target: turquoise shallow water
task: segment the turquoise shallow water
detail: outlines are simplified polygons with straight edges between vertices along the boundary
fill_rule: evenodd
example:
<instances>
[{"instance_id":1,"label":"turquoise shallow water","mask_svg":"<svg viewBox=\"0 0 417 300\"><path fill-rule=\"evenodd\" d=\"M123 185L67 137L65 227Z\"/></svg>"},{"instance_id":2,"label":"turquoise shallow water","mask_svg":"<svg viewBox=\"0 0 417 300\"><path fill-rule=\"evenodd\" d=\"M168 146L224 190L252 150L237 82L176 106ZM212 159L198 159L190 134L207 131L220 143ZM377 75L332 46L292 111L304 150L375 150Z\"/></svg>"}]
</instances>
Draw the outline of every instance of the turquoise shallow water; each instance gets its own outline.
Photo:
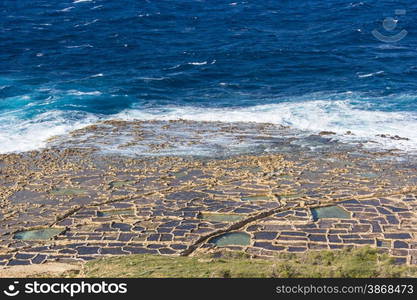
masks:
<instances>
[{"instance_id":1,"label":"turquoise shallow water","mask_svg":"<svg viewBox=\"0 0 417 300\"><path fill-rule=\"evenodd\" d=\"M351 217L349 213L344 209L338 206L327 206L329 207L312 208L311 211L314 220L325 218L349 219Z\"/></svg>"},{"instance_id":2,"label":"turquoise shallow water","mask_svg":"<svg viewBox=\"0 0 417 300\"><path fill-rule=\"evenodd\" d=\"M249 245L250 243L250 237L247 233L241 232L230 232L232 233L228 233L212 238L209 243L212 243L219 247L224 246L229 246L238 245L242 246Z\"/></svg>"},{"instance_id":3,"label":"turquoise shallow water","mask_svg":"<svg viewBox=\"0 0 417 300\"><path fill-rule=\"evenodd\" d=\"M312 0L299 2L289 1L193 1L189 0L159 1L52 0L18 1L7 0L0 3L0 142L0 152L21 151L43 147L47 138L105 119L189 119L198 120L272 122L314 132L324 130L340 133L350 130L359 138L374 139L384 148L396 147L409 151L417 149L416 85L417 75L417 45L415 16L417 12L417 4L410 1L372 1ZM396 141L375 137L381 133L406 137L410 140Z\"/></svg>"},{"instance_id":4,"label":"turquoise shallow water","mask_svg":"<svg viewBox=\"0 0 417 300\"><path fill-rule=\"evenodd\" d=\"M19 232L14 235L14 239L23 240L48 240L62 232L64 230L61 228L45 228L43 229L39 229L24 231Z\"/></svg>"}]
</instances>

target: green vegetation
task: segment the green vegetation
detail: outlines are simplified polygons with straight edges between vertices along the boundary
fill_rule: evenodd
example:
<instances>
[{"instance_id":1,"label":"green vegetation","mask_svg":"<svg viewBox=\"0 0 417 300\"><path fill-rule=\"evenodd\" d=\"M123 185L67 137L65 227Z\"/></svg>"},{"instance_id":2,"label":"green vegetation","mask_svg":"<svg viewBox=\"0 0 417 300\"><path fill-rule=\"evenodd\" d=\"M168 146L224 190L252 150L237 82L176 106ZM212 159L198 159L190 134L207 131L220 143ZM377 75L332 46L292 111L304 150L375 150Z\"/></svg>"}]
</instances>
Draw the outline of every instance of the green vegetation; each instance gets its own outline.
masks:
<instances>
[{"instance_id":1,"label":"green vegetation","mask_svg":"<svg viewBox=\"0 0 417 300\"><path fill-rule=\"evenodd\" d=\"M392 259L385 254L381 254L375 249L365 247L357 249L347 249L339 251L314 251L304 254L282 254L271 260L250 258L247 254L232 252L222 252L211 255L205 255L189 257L174 257L151 255L132 255L101 259L93 261L87 263L79 274L66 274L66 276L99 277L147 277L194 278L209 277L213 278L246 277L250 278L257 277L315 277L353 277L357 278L362 277L366 278L373 277L417 277L417 267L404 265L400 266L394 264Z\"/></svg>"}]
</instances>

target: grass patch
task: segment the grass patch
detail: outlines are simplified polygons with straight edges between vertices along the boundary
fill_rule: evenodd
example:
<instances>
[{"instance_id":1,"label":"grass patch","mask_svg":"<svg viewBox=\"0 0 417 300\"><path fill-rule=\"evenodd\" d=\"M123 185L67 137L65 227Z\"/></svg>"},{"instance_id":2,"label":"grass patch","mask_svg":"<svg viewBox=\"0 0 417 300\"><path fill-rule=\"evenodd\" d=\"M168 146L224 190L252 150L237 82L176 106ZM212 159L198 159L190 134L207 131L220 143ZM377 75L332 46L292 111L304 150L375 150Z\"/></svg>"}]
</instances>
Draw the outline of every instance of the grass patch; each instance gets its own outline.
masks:
<instances>
[{"instance_id":1,"label":"grass patch","mask_svg":"<svg viewBox=\"0 0 417 300\"><path fill-rule=\"evenodd\" d=\"M365 247L357 249L346 249L339 251L312 251L305 254L281 254L273 259L254 259L243 253L231 252L224 252L213 255L206 255L190 257L172 257L153 255L131 255L100 259L86 263L83 270L80 274L67 274L68 277L80 276L101 278L105 277L162 278L237 278L241 277L250 278L268 278L272 277L289 278L299 278L306 277L310 278L331 277L369 278L380 277L417 277L417 267L404 265L400 266L394 264L393 260L386 255L378 253L376 249Z\"/></svg>"}]
</instances>

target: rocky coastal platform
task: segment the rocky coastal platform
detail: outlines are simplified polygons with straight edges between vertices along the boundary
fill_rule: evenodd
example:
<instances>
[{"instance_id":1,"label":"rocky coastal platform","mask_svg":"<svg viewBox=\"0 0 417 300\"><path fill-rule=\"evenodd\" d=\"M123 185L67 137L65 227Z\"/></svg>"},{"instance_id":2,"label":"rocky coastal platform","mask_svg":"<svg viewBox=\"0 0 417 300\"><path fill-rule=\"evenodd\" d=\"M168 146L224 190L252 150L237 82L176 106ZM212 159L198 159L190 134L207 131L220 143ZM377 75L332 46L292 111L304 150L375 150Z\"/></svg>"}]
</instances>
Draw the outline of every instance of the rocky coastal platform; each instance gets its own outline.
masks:
<instances>
[{"instance_id":1,"label":"rocky coastal platform","mask_svg":"<svg viewBox=\"0 0 417 300\"><path fill-rule=\"evenodd\" d=\"M220 249L244 251L256 257L272 257L280 252L298 253L317 250L367 246L375 247L393 257L398 264L417 264L417 161L414 156L402 154L396 151L368 150L361 144L346 144L332 140L332 133L299 136L288 128L265 124L231 124L215 122L166 121L107 121L75 131L66 136L53 139L45 150L0 155L0 265L25 265L52 262L80 262L108 256L148 253L173 256L215 252Z\"/></svg>"}]
</instances>

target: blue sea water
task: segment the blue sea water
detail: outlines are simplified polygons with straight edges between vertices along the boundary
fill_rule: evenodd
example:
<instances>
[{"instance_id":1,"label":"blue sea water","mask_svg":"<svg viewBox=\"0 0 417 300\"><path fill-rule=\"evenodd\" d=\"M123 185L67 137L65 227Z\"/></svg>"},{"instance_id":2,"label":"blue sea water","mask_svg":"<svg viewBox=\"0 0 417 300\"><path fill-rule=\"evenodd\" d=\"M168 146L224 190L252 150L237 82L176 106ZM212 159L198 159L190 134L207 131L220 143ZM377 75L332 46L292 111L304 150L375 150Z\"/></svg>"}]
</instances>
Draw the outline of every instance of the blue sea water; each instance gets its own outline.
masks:
<instances>
[{"instance_id":1,"label":"blue sea water","mask_svg":"<svg viewBox=\"0 0 417 300\"><path fill-rule=\"evenodd\" d=\"M417 2L401 0L344 1L338 0L273 1L203 0L142 1L136 0L2 0L0 6L0 152L23 151L43 147L47 138L104 119L177 119L262 122L272 122L310 131L330 130L341 134L349 130L360 138L377 140L384 147L393 147L390 140L376 139L376 134L389 134L409 138L409 141L397 141L395 147L414 152L417 148Z\"/></svg>"}]
</instances>

